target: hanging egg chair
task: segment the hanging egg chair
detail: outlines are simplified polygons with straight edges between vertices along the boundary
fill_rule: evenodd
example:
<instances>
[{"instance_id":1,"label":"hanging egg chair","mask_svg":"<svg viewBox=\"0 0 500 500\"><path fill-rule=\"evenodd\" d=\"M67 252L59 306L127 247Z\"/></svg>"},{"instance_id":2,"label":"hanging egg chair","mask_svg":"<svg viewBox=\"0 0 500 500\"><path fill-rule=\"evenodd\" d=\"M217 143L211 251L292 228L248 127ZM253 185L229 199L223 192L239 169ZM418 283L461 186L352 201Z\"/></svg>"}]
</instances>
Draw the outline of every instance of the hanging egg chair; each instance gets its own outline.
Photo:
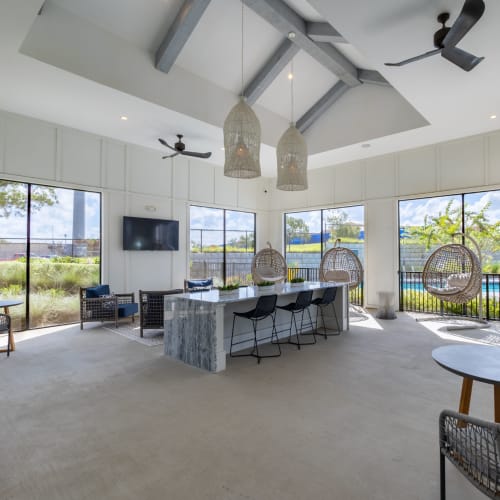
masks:
<instances>
[{"instance_id":1,"label":"hanging egg chair","mask_svg":"<svg viewBox=\"0 0 500 500\"><path fill-rule=\"evenodd\" d=\"M271 247L270 243L268 241L269 248L265 248L259 251L253 258L251 271L253 281L255 284L266 281L277 283L284 282L287 276L287 264L282 254Z\"/></svg>"},{"instance_id":2,"label":"hanging egg chair","mask_svg":"<svg viewBox=\"0 0 500 500\"><path fill-rule=\"evenodd\" d=\"M349 289L353 291L363 280L363 267L357 255L351 250L337 245L340 244L340 240L337 240L334 247L328 250L323 256L321 260L319 272L320 277L320 281L326 281L345 282L349 283Z\"/></svg>"},{"instance_id":3,"label":"hanging egg chair","mask_svg":"<svg viewBox=\"0 0 500 500\"><path fill-rule=\"evenodd\" d=\"M434 251L427 260L424 266L422 277L423 287L428 293L441 300L457 304L465 304L480 294L482 283L482 274L480 261L477 255L463 244L447 244Z\"/></svg>"}]
</instances>

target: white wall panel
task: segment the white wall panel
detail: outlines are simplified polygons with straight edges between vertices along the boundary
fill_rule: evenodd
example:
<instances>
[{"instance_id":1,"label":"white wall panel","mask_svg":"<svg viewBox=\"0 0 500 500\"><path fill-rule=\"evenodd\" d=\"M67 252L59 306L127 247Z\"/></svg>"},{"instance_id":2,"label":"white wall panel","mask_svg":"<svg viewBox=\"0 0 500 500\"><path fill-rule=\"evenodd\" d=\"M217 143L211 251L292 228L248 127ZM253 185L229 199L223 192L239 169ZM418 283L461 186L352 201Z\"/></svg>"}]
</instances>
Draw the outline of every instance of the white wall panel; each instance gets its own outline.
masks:
<instances>
[{"instance_id":1,"label":"white wall panel","mask_svg":"<svg viewBox=\"0 0 500 500\"><path fill-rule=\"evenodd\" d=\"M99 137L70 129L62 129L61 160L61 179L66 182L95 187L101 186L101 140Z\"/></svg>"},{"instance_id":2,"label":"white wall panel","mask_svg":"<svg viewBox=\"0 0 500 500\"><path fill-rule=\"evenodd\" d=\"M316 169L308 171L308 183L309 187L307 192L308 198L308 205L311 206L329 205L333 203L334 193L334 188L335 170L330 168L323 168L321 169Z\"/></svg>"},{"instance_id":3,"label":"white wall panel","mask_svg":"<svg viewBox=\"0 0 500 500\"><path fill-rule=\"evenodd\" d=\"M207 163L190 160L189 185L189 199L194 202L208 203L210 204L214 203L214 167Z\"/></svg>"},{"instance_id":4,"label":"white wall panel","mask_svg":"<svg viewBox=\"0 0 500 500\"><path fill-rule=\"evenodd\" d=\"M236 207L238 200L238 180L230 177L224 177L223 167L214 167L214 202L223 206L232 207Z\"/></svg>"},{"instance_id":5,"label":"white wall panel","mask_svg":"<svg viewBox=\"0 0 500 500\"><path fill-rule=\"evenodd\" d=\"M127 263L128 285L129 291L133 291L137 294L139 289L146 290L162 290L171 288L171 278L172 260L174 251L126 251L127 257Z\"/></svg>"},{"instance_id":6,"label":"white wall panel","mask_svg":"<svg viewBox=\"0 0 500 500\"><path fill-rule=\"evenodd\" d=\"M488 180L490 184L500 184L500 132L488 136Z\"/></svg>"},{"instance_id":7,"label":"white wall panel","mask_svg":"<svg viewBox=\"0 0 500 500\"><path fill-rule=\"evenodd\" d=\"M172 163L173 173L173 189L172 196L177 199L187 200L189 196L189 160L186 158L178 156L169 161L173 162Z\"/></svg>"},{"instance_id":8,"label":"white wall panel","mask_svg":"<svg viewBox=\"0 0 500 500\"><path fill-rule=\"evenodd\" d=\"M435 147L425 147L420 149L402 152L399 154L398 177L399 185L398 194L402 195L406 195L424 193L435 191L437 187L436 182L436 151Z\"/></svg>"},{"instance_id":9,"label":"white wall panel","mask_svg":"<svg viewBox=\"0 0 500 500\"><path fill-rule=\"evenodd\" d=\"M125 172L125 145L117 142L108 140L103 143L104 152L103 175L104 186L109 189L124 190L126 187L125 181L126 177Z\"/></svg>"},{"instance_id":10,"label":"white wall panel","mask_svg":"<svg viewBox=\"0 0 500 500\"><path fill-rule=\"evenodd\" d=\"M172 165L170 160L162 160L160 151L150 150L142 147L129 145L127 148L127 170L129 182L128 189L133 192L158 195L167 197L171 196L172 190L171 181L172 183Z\"/></svg>"},{"instance_id":11,"label":"white wall panel","mask_svg":"<svg viewBox=\"0 0 500 500\"><path fill-rule=\"evenodd\" d=\"M3 172L5 167L5 137L6 131L5 124L5 120L4 116L0 114L0 172Z\"/></svg>"},{"instance_id":12,"label":"white wall panel","mask_svg":"<svg viewBox=\"0 0 500 500\"><path fill-rule=\"evenodd\" d=\"M183 288L184 280L188 275L189 263L189 206L187 202L178 200L175 200L172 205L172 218L179 221L179 250L172 252L172 261L171 278L169 286L171 288Z\"/></svg>"},{"instance_id":13,"label":"white wall panel","mask_svg":"<svg viewBox=\"0 0 500 500\"><path fill-rule=\"evenodd\" d=\"M381 157L365 160L365 181L366 199L372 199L391 197L396 194L396 155L387 155Z\"/></svg>"},{"instance_id":14,"label":"white wall panel","mask_svg":"<svg viewBox=\"0 0 500 500\"><path fill-rule=\"evenodd\" d=\"M124 193L114 192L105 192L102 198L102 254L103 258L102 269L102 279L103 283L109 283L112 290L117 293L129 291L134 291L128 288L128 270L126 254L122 249L122 222L123 216L126 212L126 197Z\"/></svg>"},{"instance_id":15,"label":"white wall panel","mask_svg":"<svg viewBox=\"0 0 500 500\"><path fill-rule=\"evenodd\" d=\"M364 179L363 170L361 162L352 162L352 163L340 165L335 168L334 201L336 203L340 203L363 200L364 195Z\"/></svg>"},{"instance_id":16,"label":"white wall panel","mask_svg":"<svg viewBox=\"0 0 500 500\"><path fill-rule=\"evenodd\" d=\"M135 217L158 218L169 219L171 216L171 199L164 197L134 194L136 193L128 195L127 211L127 215Z\"/></svg>"},{"instance_id":17,"label":"white wall panel","mask_svg":"<svg viewBox=\"0 0 500 500\"><path fill-rule=\"evenodd\" d=\"M271 193L271 204L270 202L271 209L275 209L291 210L297 207L308 207L308 195L307 191L284 191L278 190L274 187Z\"/></svg>"},{"instance_id":18,"label":"white wall panel","mask_svg":"<svg viewBox=\"0 0 500 500\"><path fill-rule=\"evenodd\" d=\"M451 189L457 189L478 186L484 184L484 136L478 136L465 139L444 144L438 145L441 159L440 189L446 190Z\"/></svg>"},{"instance_id":19,"label":"white wall panel","mask_svg":"<svg viewBox=\"0 0 500 500\"><path fill-rule=\"evenodd\" d=\"M5 162L4 169L6 173L46 180L54 180L56 168L56 127L48 125L38 121L20 117L10 116L6 118L5 143Z\"/></svg>"},{"instance_id":20,"label":"white wall panel","mask_svg":"<svg viewBox=\"0 0 500 500\"><path fill-rule=\"evenodd\" d=\"M366 293L365 302L369 307L378 305L377 291L391 291L396 292L395 284L397 280L397 256L395 250L395 240L397 233L396 201L386 199L369 201L365 204L366 236L365 289Z\"/></svg>"},{"instance_id":21,"label":"white wall panel","mask_svg":"<svg viewBox=\"0 0 500 500\"><path fill-rule=\"evenodd\" d=\"M240 179L237 181L238 203L238 208L245 210L249 210L253 211L265 209L268 203L269 193L267 182L258 177L257 179ZM268 193L264 193L267 189Z\"/></svg>"}]
</instances>

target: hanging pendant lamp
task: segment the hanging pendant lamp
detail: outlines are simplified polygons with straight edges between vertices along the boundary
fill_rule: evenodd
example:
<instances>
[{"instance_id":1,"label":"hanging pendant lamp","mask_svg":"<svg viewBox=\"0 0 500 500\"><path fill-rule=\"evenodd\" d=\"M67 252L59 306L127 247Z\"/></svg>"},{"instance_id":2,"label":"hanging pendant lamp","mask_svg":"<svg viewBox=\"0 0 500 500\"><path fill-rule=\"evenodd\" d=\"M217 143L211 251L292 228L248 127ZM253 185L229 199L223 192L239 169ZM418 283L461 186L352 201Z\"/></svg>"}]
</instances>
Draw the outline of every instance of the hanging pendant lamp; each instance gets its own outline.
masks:
<instances>
[{"instance_id":1,"label":"hanging pendant lamp","mask_svg":"<svg viewBox=\"0 0 500 500\"><path fill-rule=\"evenodd\" d=\"M308 189L307 174L307 163L308 155L306 142L303 136L296 127L293 118L293 109L294 105L293 96L293 59L289 76L291 83L291 122L289 127L284 133L280 139L277 146L277 189L287 191L297 191Z\"/></svg>"},{"instance_id":2,"label":"hanging pendant lamp","mask_svg":"<svg viewBox=\"0 0 500 500\"><path fill-rule=\"evenodd\" d=\"M241 77L242 95L239 101L231 110L225 120L223 129L225 154L224 175L228 177L248 179L261 176L260 157L261 130L259 121L255 113L245 101L243 94L243 11L244 6L242 1L241 6L241 32L242 36L241 45Z\"/></svg>"}]
</instances>

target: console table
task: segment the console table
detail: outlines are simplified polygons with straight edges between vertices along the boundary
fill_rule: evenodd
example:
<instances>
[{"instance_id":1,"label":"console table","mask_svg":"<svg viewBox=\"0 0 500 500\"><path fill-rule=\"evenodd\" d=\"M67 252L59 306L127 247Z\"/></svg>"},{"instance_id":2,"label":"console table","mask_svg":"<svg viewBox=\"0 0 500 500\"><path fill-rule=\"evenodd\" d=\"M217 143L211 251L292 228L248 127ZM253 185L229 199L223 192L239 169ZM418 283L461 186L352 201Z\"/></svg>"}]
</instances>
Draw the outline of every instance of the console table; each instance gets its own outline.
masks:
<instances>
[{"instance_id":1,"label":"console table","mask_svg":"<svg viewBox=\"0 0 500 500\"><path fill-rule=\"evenodd\" d=\"M272 290L264 291L255 286L243 287L229 295L221 295L218 290L203 291L170 296L165 296L164 333L164 351L166 355L203 369L214 372L224 371L226 367L226 353L229 349L233 312L250 310L254 307L258 297L263 294L278 294L278 305L286 304L294 300L297 293L304 290L313 290L315 296L321 296L325 288L334 287L339 288L334 304L341 330L349 330L348 301L348 287L346 283L324 282L306 282L298 286L290 284L276 284ZM253 333L248 325L240 324L236 334L242 342L238 348L243 349L253 346ZM277 309L276 324L278 331L289 327L290 316ZM334 317L325 313L325 321L335 329ZM271 323L260 330L265 335L271 335ZM315 308L311 308L314 322Z\"/></svg>"}]
</instances>

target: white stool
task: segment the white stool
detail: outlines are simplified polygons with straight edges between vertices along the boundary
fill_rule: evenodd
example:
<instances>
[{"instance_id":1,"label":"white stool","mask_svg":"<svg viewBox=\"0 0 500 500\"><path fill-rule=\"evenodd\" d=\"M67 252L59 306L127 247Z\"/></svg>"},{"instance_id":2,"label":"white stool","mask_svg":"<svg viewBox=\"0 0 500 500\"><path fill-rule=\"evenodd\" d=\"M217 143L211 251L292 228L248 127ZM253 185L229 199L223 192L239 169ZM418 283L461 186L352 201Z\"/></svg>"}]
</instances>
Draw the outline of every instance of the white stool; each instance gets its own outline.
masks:
<instances>
[{"instance_id":1,"label":"white stool","mask_svg":"<svg viewBox=\"0 0 500 500\"><path fill-rule=\"evenodd\" d=\"M395 312L394 303L394 292L380 291L378 292L379 302L379 308L376 313L376 318L381 319L396 319L397 317Z\"/></svg>"}]
</instances>

